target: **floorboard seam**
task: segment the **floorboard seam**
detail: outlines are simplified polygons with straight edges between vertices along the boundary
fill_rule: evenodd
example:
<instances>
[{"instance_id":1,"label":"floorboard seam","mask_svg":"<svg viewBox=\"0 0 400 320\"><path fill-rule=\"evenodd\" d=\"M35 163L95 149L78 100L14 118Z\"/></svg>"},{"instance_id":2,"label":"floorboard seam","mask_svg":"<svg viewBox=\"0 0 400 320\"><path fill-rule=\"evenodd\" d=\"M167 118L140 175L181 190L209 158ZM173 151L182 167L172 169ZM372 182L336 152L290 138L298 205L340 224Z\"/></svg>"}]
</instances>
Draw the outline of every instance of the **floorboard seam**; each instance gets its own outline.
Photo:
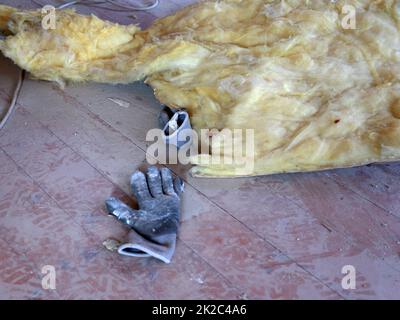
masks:
<instances>
[{"instance_id":1,"label":"floorboard seam","mask_svg":"<svg viewBox=\"0 0 400 320\"><path fill-rule=\"evenodd\" d=\"M392 211L387 209L376 203L363 194L358 192L352 188L349 187L337 180L335 178L328 175L327 176L327 177L347 190L351 191L352 192L358 196L360 198L366 201L367 201L375 206L380 209L397 219L400 219L400 217L392 212Z\"/></svg>"},{"instance_id":2,"label":"floorboard seam","mask_svg":"<svg viewBox=\"0 0 400 320\"><path fill-rule=\"evenodd\" d=\"M38 120L34 121L38 121L42 128L50 133L57 139L67 148L78 155L99 174L105 179L119 189L126 195L130 197L126 192L121 189L119 185L116 184L107 176L99 169L89 162L87 158L83 156L80 152L76 150L71 146L69 145L49 128L42 123ZM218 275L223 279L226 280L229 285L234 289L238 290L239 293L243 291L238 288L228 279L205 259L205 258L198 254L196 250L195 250L183 240L179 240L188 248L199 258L203 261L206 261L208 266ZM26 173L27 176L35 182L41 190L47 194L52 200L56 202L58 207L65 212L66 212L51 195L48 194L47 191L42 188L42 186ZM81 226L73 219L75 224L81 227L88 236L89 238L92 236L85 228ZM34 118L31 112L25 108L26 107L21 106L24 110L30 114L32 118ZM7 154L19 168L18 164Z\"/></svg>"}]
</instances>

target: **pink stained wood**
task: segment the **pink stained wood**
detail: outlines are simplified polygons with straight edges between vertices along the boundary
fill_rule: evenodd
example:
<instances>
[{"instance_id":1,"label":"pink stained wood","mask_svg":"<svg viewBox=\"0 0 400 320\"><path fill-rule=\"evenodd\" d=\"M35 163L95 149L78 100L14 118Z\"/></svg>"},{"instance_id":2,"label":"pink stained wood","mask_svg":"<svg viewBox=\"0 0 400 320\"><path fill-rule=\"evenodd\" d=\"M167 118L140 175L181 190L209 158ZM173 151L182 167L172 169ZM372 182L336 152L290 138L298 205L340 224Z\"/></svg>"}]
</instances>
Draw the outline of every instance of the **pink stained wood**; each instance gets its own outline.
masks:
<instances>
[{"instance_id":1,"label":"pink stained wood","mask_svg":"<svg viewBox=\"0 0 400 320\"><path fill-rule=\"evenodd\" d=\"M0 186L0 298L55 299L149 299L153 298L200 299L214 298L247 299L347 299L400 299L400 241L399 164L390 164L306 174L298 174L228 180L193 179L187 175L187 168L172 166L173 171L186 179L187 186L183 201L182 225L177 251L172 264L168 266L151 259L139 260L120 257L104 249L102 241L109 238L123 239L128 231L106 215L102 202L110 195L118 196L135 205L129 193L129 176L135 169L145 167L146 131L156 126L159 106L150 89L143 85L115 86L92 84L67 87L64 92L52 83L26 80L16 112L0 135ZM154 20L195 1L161 1L161 6L148 13L117 13L94 9L100 17L122 23L138 23L144 28ZM0 58L0 110L4 109L11 93L16 70L8 59ZM41 289L41 266L52 263L59 272L56 292ZM357 269L357 289L345 290L341 287L342 267L349 264ZM122 108L108 99L117 98L131 102L130 108ZM18 1L20 7L32 7L31 1ZM0 3L15 5L15 1L0 1ZM89 8L78 8L79 12L88 13Z\"/></svg>"}]
</instances>

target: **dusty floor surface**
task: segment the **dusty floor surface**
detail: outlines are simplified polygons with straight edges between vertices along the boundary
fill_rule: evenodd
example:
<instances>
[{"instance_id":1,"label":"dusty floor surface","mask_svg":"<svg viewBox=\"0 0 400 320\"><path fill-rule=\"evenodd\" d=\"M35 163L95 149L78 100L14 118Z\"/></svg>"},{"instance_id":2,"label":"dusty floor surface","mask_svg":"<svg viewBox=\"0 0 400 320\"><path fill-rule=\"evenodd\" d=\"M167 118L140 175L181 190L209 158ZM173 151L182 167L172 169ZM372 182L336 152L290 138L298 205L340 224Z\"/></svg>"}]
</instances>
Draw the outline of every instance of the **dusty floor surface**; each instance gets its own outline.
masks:
<instances>
[{"instance_id":1,"label":"dusty floor surface","mask_svg":"<svg viewBox=\"0 0 400 320\"><path fill-rule=\"evenodd\" d=\"M117 86L90 84L67 87L64 92L54 84L27 79L24 84L16 111L0 135L0 298L48 299L155 299L204 299L209 298L232 299L292 299L305 298L328 299L400 299L400 164L396 163L307 174L278 175L265 177L229 180L192 179L183 168L171 167L186 179L187 187L184 196L182 224L177 250L173 262L167 265L152 259L136 259L121 257L105 249L101 243L107 238L124 239L128 230L106 215L103 207L104 199L113 194L132 203L128 186L130 173L145 166L146 132L157 125L159 106L150 89L143 85ZM0 57L0 112L4 112L16 82L18 71L9 60ZM135 13L136 21L145 26L157 17L164 16L193 1L162 1L159 8L149 13ZM43 290L41 269L47 265L55 266L56 273L56 290ZM342 267L350 264L356 269L356 290L342 289ZM100 17L123 23L135 21L129 12L118 14L95 9ZM130 102L128 109L112 102L110 97ZM29 0L18 2L21 7L34 7ZM16 5L17 1L1 1L0 3ZM80 12L90 12L85 7Z\"/></svg>"}]
</instances>

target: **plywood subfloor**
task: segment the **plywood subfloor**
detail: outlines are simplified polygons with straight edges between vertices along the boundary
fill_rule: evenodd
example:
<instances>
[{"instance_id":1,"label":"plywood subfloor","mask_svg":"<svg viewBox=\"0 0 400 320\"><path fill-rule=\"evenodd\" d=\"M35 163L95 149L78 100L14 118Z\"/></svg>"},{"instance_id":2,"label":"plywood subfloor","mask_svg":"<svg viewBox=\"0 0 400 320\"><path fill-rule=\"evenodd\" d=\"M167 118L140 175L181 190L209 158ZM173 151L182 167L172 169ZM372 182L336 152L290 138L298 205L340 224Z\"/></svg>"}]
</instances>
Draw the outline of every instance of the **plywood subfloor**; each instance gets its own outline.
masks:
<instances>
[{"instance_id":1,"label":"plywood subfloor","mask_svg":"<svg viewBox=\"0 0 400 320\"><path fill-rule=\"evenodd\" d=\"M128 230L107 215L103 206L104 200L112 194L133 203L128 186L130 173L145 166L146 131L157 126L159 106L150 89L143 85L116 86L91 84L67 87L64 92L53 83L28 80L24 84L16 111L6 127L0 133L0 298L49 299L213 299L295 299L304 298L327 299L400 299L400 164L396 163L314 173L284 175L228 180L194 179L187 175L185 168L172 167L175 173L180 175L188 182L184 196L182 223L176 255L170 266L152 259L125 258L104 249L102 243L106 238L125 239ZM0 111L4 111L17 78L18 69L7 59L0 57ZM150 13L135 13L137 21L145 27L157 17L168 14L191 1L161 1L161 6ZM351 264L357 269L356 290L343 290L341 267ZM56 269L56 290L43 290L41 268L52 264ZM129 13L114 13L97 10L98 16L123 23L132 21ZM109 98L123 99L132 103L128 109L111 102ZM33 7L30 1L17 1L23 7ZM16 1L2 1L14 5Z\"/></svg>"}]
</instances>

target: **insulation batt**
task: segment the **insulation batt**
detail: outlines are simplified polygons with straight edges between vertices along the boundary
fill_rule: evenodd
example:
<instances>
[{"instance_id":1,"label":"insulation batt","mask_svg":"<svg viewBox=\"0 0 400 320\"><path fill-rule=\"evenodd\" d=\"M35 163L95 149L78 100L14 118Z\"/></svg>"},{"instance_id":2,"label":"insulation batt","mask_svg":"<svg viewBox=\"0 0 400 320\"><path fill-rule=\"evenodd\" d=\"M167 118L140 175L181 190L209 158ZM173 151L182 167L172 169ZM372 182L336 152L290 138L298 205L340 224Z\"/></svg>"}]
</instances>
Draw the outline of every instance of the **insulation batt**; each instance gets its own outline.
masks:
<instances>
[{"instance_id":1,"label":"insulation batt","mask_svg":"<svg viewBox=\"0 0 400 320\"><path fill-rule=\"evenodd\" d=\"M37 11L20 11L0 5L0 29L11 36L0 42L0 50L21 67L29 71L34 77L61 83L91 81L106 83L128 83L143 80L152 86L157 97L164 105L188 109L194 129L254 129L255 135L254 171L243 170L236 165L212 165L203 161L210 156L193 157L195 175L217 177L260 175L285 172L309 171L361 165L369 163L400 160L400 4L394 0L348 0L344 1L312 0L263 1L259 0L222 0L202 2L184 9L171 16L158 20L145 31L134 25L124 26L101 20L94 16L82 16L71 10L57 11L56 30L44 30L41 26L41 13ZM346 30L341 26L342 8L345 4L354 6L357 12L356 28ZM218 148L218 139L213 139L212 149ZM235 139L234 146L244 143L242 139Z\"/></svg>"}]
</instances>

